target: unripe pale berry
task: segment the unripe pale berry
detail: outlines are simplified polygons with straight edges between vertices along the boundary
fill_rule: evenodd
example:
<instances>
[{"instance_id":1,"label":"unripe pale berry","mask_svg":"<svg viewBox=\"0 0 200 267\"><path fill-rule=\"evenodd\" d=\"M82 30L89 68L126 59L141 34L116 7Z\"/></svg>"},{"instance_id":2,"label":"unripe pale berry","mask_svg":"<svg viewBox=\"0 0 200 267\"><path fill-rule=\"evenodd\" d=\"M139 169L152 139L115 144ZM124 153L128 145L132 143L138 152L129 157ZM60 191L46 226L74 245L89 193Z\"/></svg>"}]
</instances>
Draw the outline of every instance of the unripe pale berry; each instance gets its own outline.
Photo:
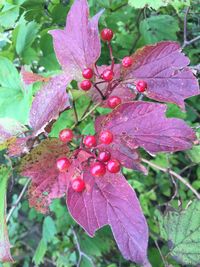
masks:
<instances>
[{"instance_id":1,"label":"unripe pale berry","mask_svg":"<svg viewBox=\"0 0 200 267\"><path fill-rule=\"evenodd\" d=\"M146 91L147 87L147 83L145 81L141 80L140 80L136 82L136 87L137 91L141 93L145 91Z\"/></svg>"},{"instance_id":2,"label":"unripe pale berry","mask_svg":"<svg viewBox=\"0 0 200 267\"><path fill-rule=\"evenodd\" d=\"M113 109L119 105L120 105L122 101L121 102L121 98L117 96L111 96L110 98L109 96L107 103L110 108Z\"/></svg>"},{"instance_id":3,"label":"unripe pale berry","mask_svg":"<svg viewBox=\"0 0 200 267\"><path fill-rule=\"evenodd\" d=\"M89 135L85 137L83 141L83 143L87 148L91 148L96 146L97 143L96 140L95 136Z\"/></svg>"},{"instance_id":4,"label":"unripe pale berry","mask_svg":"<svg viewBox=\"0 0 200 267\"><path fill-rule=\"evenodd\" d=\"M99 177L103 176L106 172L106 168L104 163L100 162L96 162L92 164L90 169L90 173L95 177Z\"/></svg>"},{"instance_id":5,"label":"unripe pale berry","mask_svg":"<svg viewBox=\"0 0 200 267\"><path fill-rule=\"evenodd\" d=\"M93 70L91 68L87 68L82 71L82 76L86 79L91 79L93 76Z\"/></svg>"},{"instance_id":6,"label":"unripe pale berry","mask_svg":"<svg viewBox=\"0 0 200 267\"><path fill-rule=\"evenodd\" d=\"M70 129L64 129L60 131L59 136L60 141L65 142L63 143L70 142L72 140L74 135L73 136L73 131Z\"/></svg>"},{"instance_id":7,"label":"unripe pale berry","mask_svg":"<svg viewBox=\"0 0 200 267\"><path fill-rule=\"evenodd\" d=\"M120 163L119 161L115 159L112 159L108 161L107 166L107 170L111 173L116 173L120 171L121 167Z\"/></svg>"},{"instance_id":8,"label":"unripe pale berry","mask_svg":"<svg viewBox=\"0 0 200 267\"><path fill-rule=\"evenodd\" d=\"M101 78L106 81L109 82L113 80L114 76L114 72L113 71L109 69L105 69L101 75Z\"/></svg>"},{"instance_id":9,"label":"unripe pale berry","mask_svg":"<svg viewBox=\"0 0 200 267\"><path fill-rule=\"evenodd\" d=\"M112 40L113 36L113 31L112 30L108 28L104 28L101 32L101 37L103 41L107 41L110 42Z\"/></svg>"},{"instance_id":10,"label":"unripe pale berry","mask_svg":"<svg viewBox=\"0 0 200 267\"><path fill-rule=\"evenodd\" d=\"M128 68L132 66L133 62L133 59L131 57L127 56L123 58L122 61L122 65L124 68Z\"/></svg>"},{"instance_id":11,"label":"unripe pale berry","mask_svg":"<svg viewBox=\"0 0 200 267\"><path fill-rule=\"evenodd\" d=\"M105 130L101 132L100 131L99 139L100 143L108 145L108 144L112 143L113 139L113 135L109 130Z\"/></svg>"},{"instance_id":12,"label":"unripe pale berry","mask_svg":"<svg viewBox=\"0 0 200 267\"><path fill-rule=\"evenodd\" d=\"M71 164L68 158L64 157L60 157L62 158L57 159L56 165L58 170L61 172L66 172L69 168Z\"/></svg>"},{"instance_id":13,"label":"unripe pale berry","mask_svg":"<svg viewBox=\"0 0 200 267\"><path fill-rule=\"evenodd\" d=\"M73 180L72 179L71 185L73 190L77 192L82 192L85 188L85 183L83 179L79 177L77 178Z\"/></svg>"},{"instance_id":14,"label":"unripe pale berry","mask_svg":"<svg viewBox=\"0 0 200 267\"><path fill-rule=\"evenodd\" d=\"M86 91L90 90L92 86L92 82L89 80L83 80L80 84L80 88L85 91Z\"/></svg>"},{"instance_id":15,"label":"unripe pale berry","mask_svg":"<svg viewBox=\"0 0 200 267\"><path fill-rule=\"evenodd\" d=\"M98 155L97 159L102 162L106 162L110 160L111 156L110 152L108 151L100 151Z\"/></svg>"}]
</instances>

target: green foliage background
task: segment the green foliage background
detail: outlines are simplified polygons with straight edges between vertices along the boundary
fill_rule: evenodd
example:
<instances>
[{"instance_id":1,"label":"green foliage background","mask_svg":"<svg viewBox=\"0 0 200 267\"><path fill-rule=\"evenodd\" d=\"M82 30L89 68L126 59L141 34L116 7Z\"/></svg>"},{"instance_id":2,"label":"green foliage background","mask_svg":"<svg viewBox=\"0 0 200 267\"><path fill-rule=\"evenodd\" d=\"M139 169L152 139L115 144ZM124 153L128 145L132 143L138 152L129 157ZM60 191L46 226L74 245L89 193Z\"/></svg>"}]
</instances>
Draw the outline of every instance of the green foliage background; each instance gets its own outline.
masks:
<instances>
[{"instance_id":1,"label":"green foliage background","mask_svg":"<svg viewBox=\"0 0 200 267\"><path fill-rule=\"evenodd\" d=\"M0 118L9 117L17 120L24 124L28 122L28 113L34 93L39 89L39 84L30 87L28 91L24 91L19 75L19 71L22 65L27 65L30 70L39 73L44 72L49 75L60 70L54 53L51 36L47 33L51 29L64 27L66 16L73 1L61 0L6 0L0 2ZM16 208L8 225L10 240L13 246L12 251L16 263L3 265L24 267L31 266L50 266L66 267L77 266L79 255L77 249L77 237L83 255L80 267L92 267L91 258L95 266L107 267L128 266L136 266L122 258L115 244L109 227L100 230L94 239L89 238L73 221L68 214L63 200L55 200L51 207L51 214L46 217L29 208L26 196ZM164 174L155 169L149 169L149 175L145 176L137 172L124 169L126 177L137 193L150 228L149 255L152 266L158 267L165 266L180 266L184 263L188 266L196 266L200 261L200 237L199 202L193 202L192 207L180 213L194 197L191 191L168 174ZM112 28L115 33L113 43L114 56L118 62L122 57L132 53L139 47L163 40L174 40L183 43L183 24L185 10L189 6L187 38L189 40L200 35L200 1L161 0L89 0L91 16L104 7L105 11L100 21L100 29L106 26ZM195 189L200 190L200 145L189 151L172 154L159 154L152 162L160 166L172 169L183 176ZM199 96L187 100L187 113L183 113L175 105L169 104L167 113L168 117L177 117L183 119L198 132L200 115ZM14 172L10 180L8 188L8 210L16 200L27 180ZM200 42L195 42L184 48L184 52L191 60L191 65L199 70L200 50ZM57 136L59 131L65 127L70 127L74 123L71 111L65 111L54 126L50 136ZM94 133L93 118L88 118L75 130L83 134ZM83 106L87 104L89 100L84 96L79 96L77 106L79 115L83 112ZM104 43L99 64L109 63L109 54ZM3 149L0 153L0 163L11 167L11 162L4 156L5 152ZM194 255L191 259L184 256L188 253L188 246L193 246ZM106 110L98 108L95 115L102 114ZM169 240L176 245L176 249L171 249ZM182 231L175 231L172 226L181 227ZM184 235L190 228L189 238L185 239ZM144 151L142 156L151 159ZM179 210L173 213L173 209Z\"/></svg>"}]
</instances>

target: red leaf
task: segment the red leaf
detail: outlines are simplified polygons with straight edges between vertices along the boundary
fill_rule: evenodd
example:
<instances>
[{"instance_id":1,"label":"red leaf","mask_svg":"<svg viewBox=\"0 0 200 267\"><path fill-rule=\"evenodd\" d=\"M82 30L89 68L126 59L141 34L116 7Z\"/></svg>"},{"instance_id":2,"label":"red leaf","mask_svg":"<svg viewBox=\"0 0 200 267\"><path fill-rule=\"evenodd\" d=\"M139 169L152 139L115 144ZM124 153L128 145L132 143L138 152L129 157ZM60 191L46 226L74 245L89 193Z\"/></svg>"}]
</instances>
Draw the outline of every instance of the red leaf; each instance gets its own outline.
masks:
<instances>
[{"instance_id":1,"label":"red leaf","mask_svg":"<svg viewBox=\"0 0 200 267\"><path fill-rule=\"evenodd\" d=\"M132 57L134 62L132 66L125 75L126 79L135 80L142 80L146 81L148 86L146 94L149 98L164 102L170 102L174 103L178 105L184 110L184 99L188 98L195 95L199 95L199 88L197 80L190 69L186 66L189 64L189 60L182 52L181 54L181 49L178 43L169 41L162 42L152 45L146 46L136 51L136 52Z\"/></svg>"},{"instance_id":2,"label":"red leaf","mask_svg":"<svg viewBox=\"0 0 200 267\"><path fill-rule=\"evenodd\" d=\"M23 158L21 166L21 174L28 177L32 179L31 185L29 189L29 202L31 207L35 207L39 211L43 213L47 212L52 199L59 198L65 194L67 186L67 178L65 173L59 173L56 167L56 161L58 157L64 156L69 154L69 150L67 146L56 139L46 139L36 147L28 154Z\"/></svg>"},{"instance_id":3,"label":"red leaf","mask_svg":"<svg viewBox=\"0 0 200 267\"><path fill-rule=\"evenodd\" d=\"M30 72L26 71L22 66L21 73L21 75L24 83L26 84L24 85L29 85L36 82L48 82L50 78L39 75L35 73Z\"/></svg>"},{"instance_id":4,"label":"red leaf","mask_svg":"<svg viewBox=\"0 0 200 267\"><path fill-rule=\"evenodd\" d=\"M82 77L81 73L83 69L87 67L91 67L96 62L100 55L101 49L100 41L98 33L98 21L100 16L103 12L99 12L96 16L89 20L89 11L88 4L86 0L76 0L72 6L69 12L67 17L66 26L64 30L53 30L49 32L53 37L54 47L58 61L59 61L63 69L66 73L70 73L74 79L80 80Z\"/></svg>"},{"instance_id":5,"label":"red leaf","mask_svg":"<svg viewBox=\"0 0 200 267\"><path fill-rule=\"evenodd\" d=\"M142 147L151 153L162 152L162 151L171 152L179 151L188 149L192 147L192 142L196 139L194 131L186 125L186 123L180 119L174 119L176 118L169 119L165 117L166 106L161 104L138 101L136 102L130 102L121 105L111 113L105 116L101 116L96 122L96 131L98 132L103 129L110 130L114 134L114 138L117 138L119 146L123 146L124 145L135 150L138 147Z\"/></svg>"},{"instance_id":6,"label":"red leaf","mask_svg":"<svg viewBox=\"0 0 200 267\"><path fill-rule=\"evenodd\" d=\"M115 239L122 253L125 258L140 264L144 264L148 263L147 256L148 230L146 222L141 210L139 202L133 189L129 185L121 174L107 174L103 177L96 179L92 177L88 170L85 170L83 178L86 184L86 190L82 193L74 192L70 185L69 187L67 197L67 203L69 211L73 217L85 230L89 235L93 236L96 230L107 224L111 226Z\"/></svg>"},{"instance_id":7,"label":"red leaf","mask_svg":"<svg viewBox=\"0 0 200 267\"><path fill-rule=\"evenodd\" d=\"M69 101L69 97L67 93L66 92L66 88L67 84L71 81L71 79L68 75L68 77L63 74L63 75L56 76L50 79L50 81L44 85L44 86L36 95L33 101L30 113L30 124L31 126L34 130L36 135L43 131L45 127L51 120L56 119L61 111L70 106Z\"/></svg>"}]
</instances>

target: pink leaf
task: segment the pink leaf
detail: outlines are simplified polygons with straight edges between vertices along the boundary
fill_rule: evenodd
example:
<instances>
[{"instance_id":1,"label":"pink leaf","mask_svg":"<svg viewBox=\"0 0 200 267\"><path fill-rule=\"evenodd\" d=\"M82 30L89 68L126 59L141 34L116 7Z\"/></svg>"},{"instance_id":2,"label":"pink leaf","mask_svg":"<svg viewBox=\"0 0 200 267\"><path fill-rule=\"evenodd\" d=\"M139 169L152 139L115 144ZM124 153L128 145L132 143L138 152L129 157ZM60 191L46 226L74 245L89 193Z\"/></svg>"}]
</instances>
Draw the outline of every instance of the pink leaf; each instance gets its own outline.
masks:
<instances>
[{"instance_id":1,"label":"pink leaf","mask_svg":"<svg viewBox=\"0 0 200 267\"><path fill-rule=\"evenodd\" d=\"M81 77L81 71L87 67L91 67L96 62L100 55L101 50L101 46L99 37L98 32L98 20L102 13L100 12L89 21L89 10L88 5L86 0L75 0L75 1L70 10L67 17L66 26L64 30L53 30L49 32L53 37L54 47L56 54L57 58L65 72L70 74L75 79L79 80Z\"/></svg>"},{"instance_id":2,"label":"pink leaf","mask_svg":"<svg viewBox=\"0 0 200 267\"><path fill-rule=\"evenodd\" d=\"M8 145L8 153L9 157L17 157L21 156L26 153L28 153L29 149L29 143L32 143L32 137L30 136L26 136L28 137L21 137L14 140Z\"/></svg>"},{"instance_id":3,"label":"pink leaf","mask_svg":"<svg viewBox=\"0 0 200 267\"><path fill-rule=\"evenodd\" d=\"M121 105L111 113L105 116L101 116L96 123L96 129L97 131L105 129L110 130L114 134L114 138L117 138L119 145L128 147L134 149L142 147L151 153L161 152L163 151L168 152L172 152L184 150L191 148L193 142L196 138L194 132L185 122L180 119L171 118L169 119L165 117L166 106L161 104L138 101L136 102L131 102Z\"/></svg>"},{"instance_id":4,"label":"pink leaf","mask_svg":"<svg viewBox=\"0 0 200 267\"><path fill-rule=\"evenodd\" d=\"M85 230L89 235L93 236L96 230L107 224L111 226L114 236L120 250L125 258L140 264L145 264L148 262L147 258L148 228L146 222L141 210L139 202L133 189L129 185L121 174L107 174L103 177L96 179L92 177L88 170L85 170L83 178L86 184L86 190L82 193L77 193L72 190L71 186L69 186L67 197L67 203L69 211L73 217Z\"/></svg>"},{"instance_id":5,"label":"pink leaf","mask_svg":"<svg viewBox=\"0 0 200 267\"><path fill-rule=\"evenodd\" d=\"M184 110L184 99L188 98L195 95L199 95L199 88L197 80L190 69L186 66L189 64L189 60L182 52L181 54L181 49L178 43L169 41L165 42L161 42L154 45L146 46L136 51L136 52L132 57L134 63L130 70L127 71L126 76L125 74L126 79L135 80L143 80L147 82L148 87L146 93L148 97L159 101L166 102L170 102L174 103L178 105Z\"/></svg>"},{"instance_id":6,"label":"pink leaf","mask_svg":"<svg viewBox=\"0 0 200 267\"><path fill-rule=\"evenodd\" d=\"M71 81L71 78L66 76L63 73L62 75L56 76L50 79L50 81L44 85L44 86L36 95L33 101L30 113L30 124L33 129L34 129L35 133L35 134L39 134L51 120L56 119L59 115L59 113L70 106L69 101L69 97L67 93L66 92L66 88L67 84Z\"/></svg>"},{"instance_id":7,"label":"pink leaf","mask_svg":"<svg viewBox=\"0 0 200 267\"><path fill-rule=\"evenodd\" d=\"M21 166L21 174L28 177L32 179L31 185L29 189L29 202L31 207L35 207L39 211L43 213L47 212L52 199L56 198L60 198L66 192L67 184L67 178L65 173L59 173L56 167L56 161L58 157L65 156L69 154L69 150L66 144L61 143L58 139L46 139L36 147L32 149L32 151L23 158Z\"/></svg>"}]
</instances>

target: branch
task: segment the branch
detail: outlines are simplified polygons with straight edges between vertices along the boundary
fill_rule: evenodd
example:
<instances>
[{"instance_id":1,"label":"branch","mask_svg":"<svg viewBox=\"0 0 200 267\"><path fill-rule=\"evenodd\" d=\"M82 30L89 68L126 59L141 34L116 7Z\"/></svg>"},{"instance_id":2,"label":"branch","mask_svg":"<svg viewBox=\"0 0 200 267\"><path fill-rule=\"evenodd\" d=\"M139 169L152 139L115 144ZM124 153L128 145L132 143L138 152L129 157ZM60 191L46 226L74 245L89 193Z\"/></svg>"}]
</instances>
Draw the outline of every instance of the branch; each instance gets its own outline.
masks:
<instances>
[{"instance_id":1,"label":"branch","mask_svg":"<svg viewBox=\"0 0 200 267\"><path fill-rule=\"evenodd\" d=\"M142 158L142 162L146 163L147 164L151 167L155 168L165 173L169 173L170 174L181 182L187 187L195 194L198 199L200 199L200 194L196 191L197 190L193 188L185 179L175 172L166 168L161 167L147 160Z\"/></svg>"},{"instance_id":2,"label":"branch","mask_svg":"<svg viewBox=\"0 0 200 267\"><path fill-rule=\"evenodd\" d=\"M15 203L14 203L7 216L6 221L8 223L13 213L17 207L26 191L27 188L31 180L32 179L28 179L25 184L19 196L18 197L18 198Z\"/></svg>"},{"instance_id":3,"label":"branch","mask_svg":"<svg viewBox=\"0 0 200 267\"><path fill-rule=\"evenodd\" d=\"M183 39L184 41L183 42L182 49L186 47L187 46L188 46L197 41L200 40L200 36L198 36L194 38L189 41L187 39L187 18L189 11L190 7L187 7L185 11L184 20L184 24Z\"/></svg>"}]
</instances>

